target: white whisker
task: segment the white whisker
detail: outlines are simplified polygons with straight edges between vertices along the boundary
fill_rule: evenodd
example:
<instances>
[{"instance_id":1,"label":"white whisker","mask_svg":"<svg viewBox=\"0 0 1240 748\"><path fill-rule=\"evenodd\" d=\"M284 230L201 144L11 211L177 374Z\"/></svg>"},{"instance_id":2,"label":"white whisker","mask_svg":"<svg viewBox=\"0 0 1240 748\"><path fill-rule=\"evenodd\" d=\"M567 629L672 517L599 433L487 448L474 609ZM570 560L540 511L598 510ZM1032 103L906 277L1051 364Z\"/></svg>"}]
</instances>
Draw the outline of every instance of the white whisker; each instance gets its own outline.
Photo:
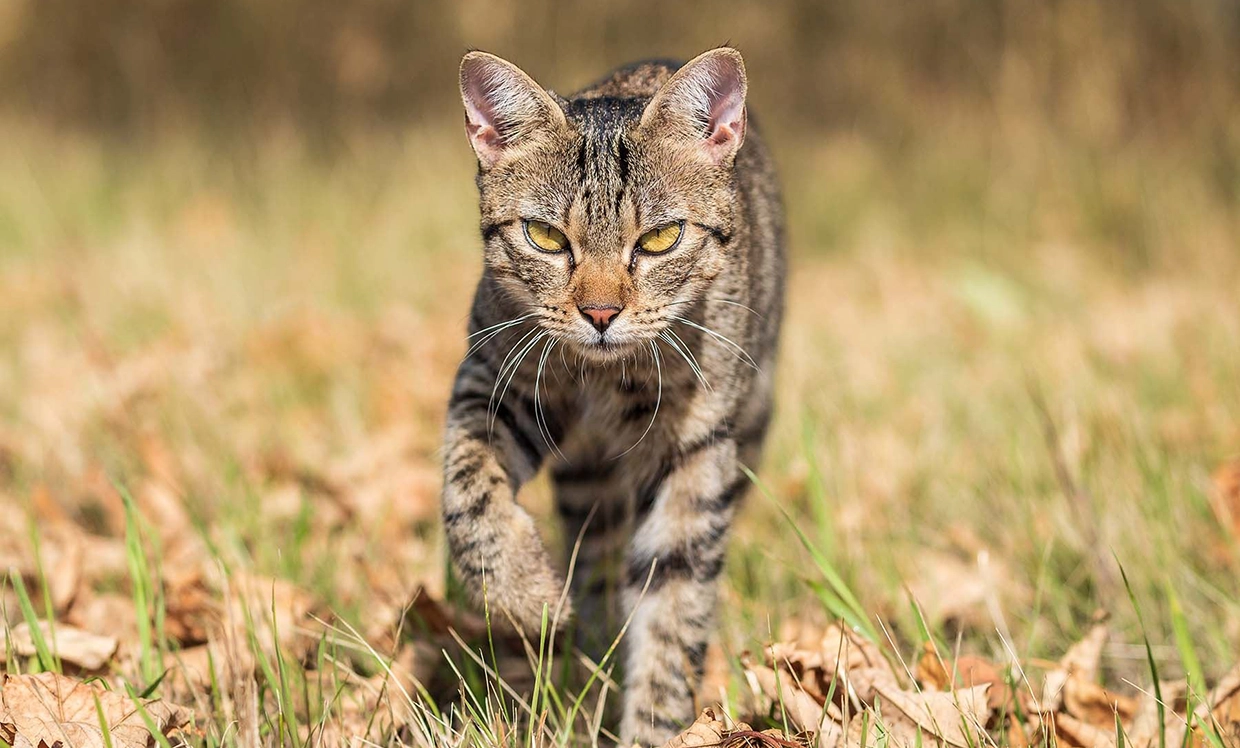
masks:
<instances>
[{"instance_id":1,"label":"white whisker","mask_svg":"<svg viewBox=\"0 0 1240 748\"><path fill-rule=\"evenodd\" d=\"M477 331L468 335L466 339L468 340L493 330L511 325L534 317L536 313L529 313L525 315L500 322Z\"/></svg>"},{"instance_id":2,"label":"white whisker","mask_svg":"<svg viewBox=\"0 0 1240 748\"><path fill-rule=\"evenodd\" d=\"M497 377L488 408L490 415L488 426L488 433L492 432L494 424L505 395L515 377L524 358L547 332L535 328L533 337L524 345L514 361L508 368L509 373L507 380L499 394L499 400L495 400L496 389L504 375L503 365ZM519 346L529 337L529 332L514 346L514 350ZM511 350L508 357L512 356ZM505 362L509 361L507 356ZM491 403L495 404L493 409Z\"/></svg>"},{"instance_id":3,"label":"white whisker","mask_svg":"<svg viewBox=\"0 0 1240 748\"><path fill-rule=\"evenodd\" d=\"M653 340L648 341L653 359L655 363L658 374L658 387L656 405L650 421L645 430L636 442L630 447L612 459L619 459L635 449L644 439L648 435L654 424L661 406L662 388L661 361L658 352L657 346Z\"/></svg>"},{"instance_id":4,"label":"white whisker","mask_svg":"<svg viewBox=\"0 0 1240 748\"><path fill-rule=\"evenodd\" d=\"M535 315L527 315L524 317L515 319L487 329L491 331L487 335L474 343L467 351L462 358L462 362L466 360L475 353L482 347L506 330L518 325L525 321L530 317Z\"/></svg>"},{"instance_id":5,"label":"white whisker","mask_svg":"<svg viewBox=\"0 0 1240 748\"><path fill-rule=\"evenodd\" d=\"M549 449L559 456L564 462L569 462L552 437L549 426L542 408L540 393L540 380L549 354L559 342L551 338L545 346L539 361L534 386L535 409L537 425L542 436Z\"/></svg>"},{"instance_id":6,"label":"white whisker","mask_svg":"<svg viewBox=\"0 0 1240 748\"><path fill-rule=\"evenodd\" d=\"M750 354L743 348L727 337L711 329L687 319L676 316L669 316L670 319L686 324L708 334L731 347L739 359L759 372L760 368Z\"/></svg>"},{"instance_id":7,"label":"white whisker","mask_svg":"<svg viewBox=\"0 0 1240 748\"><path fill-rule=\"evenodd\" d=\"M755 310L751 307L736 301L719 297L702 297L699 299L691 299L683 301L670 302L663 307L669 307L695 303L699 301L711 301L730 305L738 307L750 312L761 319L763 315Z\"/></svg>"},{"instance_id":8,"label":"white whisker","mask_svg":"<svg viewBox=\"0 0 1240 748\"><path fill-rule=\"evenodd\" d=\"M658 337L670 346L684 360L696 377L707 390L711 390L709 383L705 380L704 375L691 353L681 347L682 343L677 341L669 329L660 332Z\"/></svg>"}]
</instances>

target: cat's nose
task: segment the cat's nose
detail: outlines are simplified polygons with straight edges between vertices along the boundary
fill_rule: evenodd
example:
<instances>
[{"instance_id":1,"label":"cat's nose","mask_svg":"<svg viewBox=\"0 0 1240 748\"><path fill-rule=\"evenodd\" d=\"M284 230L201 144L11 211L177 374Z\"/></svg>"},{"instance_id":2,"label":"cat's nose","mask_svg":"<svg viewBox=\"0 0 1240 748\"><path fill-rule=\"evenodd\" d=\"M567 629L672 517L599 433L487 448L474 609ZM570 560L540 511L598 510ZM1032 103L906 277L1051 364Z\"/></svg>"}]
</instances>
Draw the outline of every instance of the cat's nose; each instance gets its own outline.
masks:
<instances>
[{"instance_id":1,"label":"cat's nose","mask_svg":"<svg viewBox=\"0 0 1240 748\"><path fill-rule=\"evenodd\" d=\"M622 311L622 307L614 306L590 305L588 306L578 306L579 311L601 334L605 331L618 314Z\"/></svg>"}]
</instances>

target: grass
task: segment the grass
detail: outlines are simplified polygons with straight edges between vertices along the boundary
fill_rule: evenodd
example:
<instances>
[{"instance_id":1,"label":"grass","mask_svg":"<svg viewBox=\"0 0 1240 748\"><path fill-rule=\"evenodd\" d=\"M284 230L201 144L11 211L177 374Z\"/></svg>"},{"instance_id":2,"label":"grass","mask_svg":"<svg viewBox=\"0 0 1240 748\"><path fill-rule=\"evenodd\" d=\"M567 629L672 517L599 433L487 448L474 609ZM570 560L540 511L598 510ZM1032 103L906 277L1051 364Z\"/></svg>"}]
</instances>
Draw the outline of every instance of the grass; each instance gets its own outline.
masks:
<instances>
[{"instance_id":1,"label":"grass","mask_svg":"<svg viewBox=\"0 0 1240 748\"><path fill-rule=\"evenodd\" d=\"M357 138L335 162L319 161L291 140L257 139L239 159L168 136L141 150L6 123L0 179L0 501L19 510L0 522L20 568L37 558L31 595L14 575L10 626L55 596L25 528L73 525L96 537L125 538L121 567L99 560L92 591L129 594L138 654L127 675L135 689L194 700L205 745L248 744L314 745L368 705L365 723L412 714L413 734L384 733L386 740L544 744L605 740L599 717L616 698L604 673L582 684L573 654L531 641L524 705L505 690L512 667L487 643L419 650L415 671L448 679L456 700L416 689L377 639L417 640L397 614L416 584L449 595L436 516L438 439L479 257L469 153L452 127ZM1240 530L1212 508L1210 474L1240 450L1239 205L1212 190L1197 153L1138 143L1104 161L1044 132L1038 141L970 141L957 123L892 153L854 134L777 139L791 218L793 254L775 430L732 544L710 692L740 713L746 688L736 663L742 651L841 616L913 662L927 639L946 652L977 651L1002 662L1057 658L1102 608L1118 631L1106 658L1114 681L1187 676L1196 697L1231 664L1240 630ZM208 686L188 690L165 671L178 646L166 629L166 574L181 553L208 559L233 583L252 572L292 582L338 618L314 634L313 654L291 650L274 587L246 611L246 638L230 656L255 661L257 694L235 690L220 652L208 651ZM560 545L541 478L525 496ZM390 714L354 698L381 689ZM56 668L45 641L32 666Z\"/></svg>"}]
</instances>

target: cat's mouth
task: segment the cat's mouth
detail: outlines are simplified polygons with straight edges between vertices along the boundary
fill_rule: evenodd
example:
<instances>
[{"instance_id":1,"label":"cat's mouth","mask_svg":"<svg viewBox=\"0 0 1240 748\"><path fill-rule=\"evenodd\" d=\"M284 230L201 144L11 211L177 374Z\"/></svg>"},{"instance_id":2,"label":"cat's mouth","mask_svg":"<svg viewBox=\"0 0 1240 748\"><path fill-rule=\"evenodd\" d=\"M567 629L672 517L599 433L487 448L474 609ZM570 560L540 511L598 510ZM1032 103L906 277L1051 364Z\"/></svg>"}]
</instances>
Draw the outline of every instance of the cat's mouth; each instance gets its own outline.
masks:
<instances>
[{"instance_id":1,"label":"cat's mouth","mask_svg":"<svg viewBox=\"0 0 1240 748\"><path fill-rule=\"evenodd\" d=\"M641 347L641 343L630 338L618 339L614 335L601 334L584 343L579 342L576 346L585 359L601 363L612 361L632 354Z\"/></svg>"}]
</instances>

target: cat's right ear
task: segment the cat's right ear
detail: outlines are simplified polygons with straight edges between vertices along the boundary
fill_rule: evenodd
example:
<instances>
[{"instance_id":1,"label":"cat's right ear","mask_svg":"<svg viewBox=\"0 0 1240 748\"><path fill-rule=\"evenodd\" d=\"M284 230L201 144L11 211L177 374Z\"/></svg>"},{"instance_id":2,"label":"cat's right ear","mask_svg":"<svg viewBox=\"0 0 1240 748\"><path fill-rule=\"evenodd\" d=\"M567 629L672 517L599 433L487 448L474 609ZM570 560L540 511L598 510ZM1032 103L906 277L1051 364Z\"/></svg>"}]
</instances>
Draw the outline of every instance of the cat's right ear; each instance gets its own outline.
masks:
<instances>
[{"instance_id":1,"label":"cat's right ear","mask_svg":"<svg viewBox=\"0 0 1240 748\"><path fill-rule=\"evenodd\" d=\"M567 124L563 112L547 92L518 67L496 56L484 52L474 51L464 55L460 70L460 88L465 110L467 135L482 167L489 168L498 162L516 145L522 143L538 130Z\"/></svg>"}]
</instances>

